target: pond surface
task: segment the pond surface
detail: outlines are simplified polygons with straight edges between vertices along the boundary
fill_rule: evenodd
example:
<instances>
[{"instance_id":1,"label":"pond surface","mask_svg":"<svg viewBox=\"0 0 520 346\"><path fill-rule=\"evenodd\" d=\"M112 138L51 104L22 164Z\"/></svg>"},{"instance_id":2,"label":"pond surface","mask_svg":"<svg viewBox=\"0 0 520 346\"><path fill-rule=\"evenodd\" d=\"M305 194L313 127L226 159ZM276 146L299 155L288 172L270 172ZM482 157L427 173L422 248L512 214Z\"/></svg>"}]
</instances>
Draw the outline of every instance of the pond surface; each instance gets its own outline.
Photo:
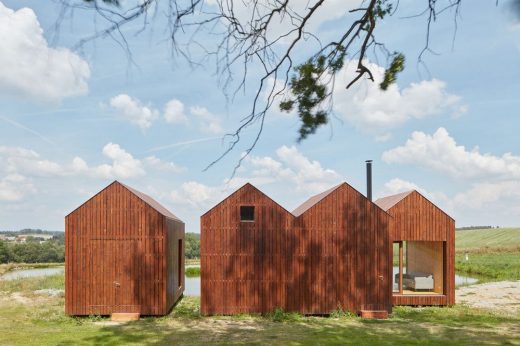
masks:
<instances>
[{"instance_id":1,"label":"pond surface","mask_svg":"<svg viewBox=\"0 0 520 346\"><path fill-rule=\"evenodd\" d=\"M456 274L455 277L455 284L456 286L473 284L478 282L479 280L476 278L466 276L463 274ZM394 289L395 291L397 284L395 281L395 276L399 271L399 267L394 265L393 270L393 275L392 277Z\"/></svg>"},{"instance_id":2,"label":"pond surface","mask_svg":"<svg viewBox=\"0 0 520 346\"><path fill-rule=\"evenodd\" d=\"M198 277L185 277L185 286L184 295L189 296L200 296L201 292L201 281L200 276Z\"/></svg>"},{"instance_id":3,"label":"pond surface","mask_svg":"<svg viewBox=\"0 0 520 346\"><path fill-rule=\"evenodd\" d=\"M62 266L60 267L40 268L24 269L14 270L6 273L0 276L0 280L13 280L22 278L39 277L60 274L64 272L64 267Z\"/></svg>"}]
</instances>

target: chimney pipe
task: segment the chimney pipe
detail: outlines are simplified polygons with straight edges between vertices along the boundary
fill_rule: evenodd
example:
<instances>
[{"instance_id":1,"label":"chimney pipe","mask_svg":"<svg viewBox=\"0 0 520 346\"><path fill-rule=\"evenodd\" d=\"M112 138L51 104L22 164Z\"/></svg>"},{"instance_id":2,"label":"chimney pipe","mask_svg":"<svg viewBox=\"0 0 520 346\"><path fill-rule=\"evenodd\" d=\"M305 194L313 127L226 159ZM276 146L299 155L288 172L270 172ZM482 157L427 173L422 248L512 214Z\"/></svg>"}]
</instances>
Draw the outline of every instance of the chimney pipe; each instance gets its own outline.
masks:
<instances>
[{"instance_id":1,"label":"chimney pipe","mask_svg":"<svg viewBox=\"0 0 520 346\"><path fill-rule=\"evenodd\" d=\"M372 160L366 160L366 170L367 190L367 197L371 202L372 200Z\"/></svg>"}]
</instances>

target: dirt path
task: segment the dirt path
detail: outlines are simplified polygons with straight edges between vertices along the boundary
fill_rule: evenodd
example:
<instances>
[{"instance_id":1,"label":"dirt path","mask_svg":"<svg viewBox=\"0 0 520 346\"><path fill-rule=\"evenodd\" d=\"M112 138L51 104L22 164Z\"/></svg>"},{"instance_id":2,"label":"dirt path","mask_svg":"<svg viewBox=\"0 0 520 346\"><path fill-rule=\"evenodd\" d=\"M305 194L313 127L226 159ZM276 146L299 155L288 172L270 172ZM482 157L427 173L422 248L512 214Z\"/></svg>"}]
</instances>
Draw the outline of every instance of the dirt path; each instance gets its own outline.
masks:
<instances>
[{"instance_id":1,"label":"dirt path","mask_svg":"<svg viewBox=\"0 0 520 346\"><path fill-rule=\"evenodd\" d=\"M472 307L488 309L507 314L514 315L520 314L520 281L501 281L474 285L458 288L456 291L456 304L464 303Z\"/></svg>"}]
</instances>

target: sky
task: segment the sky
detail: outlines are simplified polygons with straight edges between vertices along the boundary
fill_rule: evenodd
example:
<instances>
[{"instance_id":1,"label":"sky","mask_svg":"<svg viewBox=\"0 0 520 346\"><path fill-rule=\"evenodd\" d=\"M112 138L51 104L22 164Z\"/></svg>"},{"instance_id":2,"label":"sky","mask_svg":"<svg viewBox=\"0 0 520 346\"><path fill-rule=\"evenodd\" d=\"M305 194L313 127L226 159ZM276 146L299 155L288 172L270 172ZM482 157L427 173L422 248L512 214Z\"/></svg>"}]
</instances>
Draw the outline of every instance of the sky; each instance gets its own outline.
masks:
<instances>
[{"instance_id":1,"label":"sky","mask_svg":"<svg viewBox=\"0 0 520 346\"><path fill-rule=\"evenodd\" d=\"M267 115L261 139L231 180L233 168L256 134L258 127L247 128L238 147L211 168L204 169L228 147L223 135L235 130L249 110L260 72L259 66L252 66L244 90L230 100L210 58L196 67L172 54L164 12L159 10L142 32L142 20L122 29L129 42L131 60L115 39L103 36L78 49L78 43L104 24L99 18L93 20L92 11L76 11L56 25L60 11L58 2L0 0L0 207L0 231L33 228L64 230L64 216L116 179L150 195L184 221L188 232L199 232L199 216L248 181L291 211L308 198L344 180L364 194L366 189L364 160L373 159L373 188L375 198L416 188L454 218L457 226L481 225L520 226L520 19L512 14L507 1L463 1L455 26L453 13L445 12L431 27L431 47L436 53L424 55L425 66L416 62L425 41L425 18L411 17L422 11L423 1L401 1L396 15L386 19L377 29L378 38L393 50L402 51L407 58L406 69L385 93L377 87L384 73L384 64L373 57L368 63L377 82L363 80L350 89L335 87L332 121L302 143L297 143L298 115L278 112L276 105ZM351 21L344 8L356 6L354 1L329 0L310 25L320 38L332 38ZM339 73L336 85L346 85L353 77L354 65L351 61ZM315 46L309 41L295 53L302 63ZM215 38L206 34L201 44L215 44Z\"/></svg>"}]
</instances>

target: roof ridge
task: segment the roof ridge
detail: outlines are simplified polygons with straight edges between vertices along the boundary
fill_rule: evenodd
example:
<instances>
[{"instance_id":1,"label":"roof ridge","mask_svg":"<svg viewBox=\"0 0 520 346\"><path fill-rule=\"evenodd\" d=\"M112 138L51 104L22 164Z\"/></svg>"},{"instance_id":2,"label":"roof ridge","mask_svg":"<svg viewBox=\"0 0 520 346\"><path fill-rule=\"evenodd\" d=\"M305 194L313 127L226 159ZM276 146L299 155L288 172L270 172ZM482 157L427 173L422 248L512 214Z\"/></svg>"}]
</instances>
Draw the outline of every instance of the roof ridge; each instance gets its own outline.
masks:
<instances>
[{"instance_id":1,"label":"roof ridge","mask_svg":"<svg viewBox=\"0 0 520 346\"><path fill-rule=\"evenodd\" d=\"M292 211L292 214L297 217L301 215L318 203L326 197L331 193L344 184L346 184L346 182L341 182L341 183L334 186L320 193L314 195L310 197Z\"/></svg>"}]
</instances>

